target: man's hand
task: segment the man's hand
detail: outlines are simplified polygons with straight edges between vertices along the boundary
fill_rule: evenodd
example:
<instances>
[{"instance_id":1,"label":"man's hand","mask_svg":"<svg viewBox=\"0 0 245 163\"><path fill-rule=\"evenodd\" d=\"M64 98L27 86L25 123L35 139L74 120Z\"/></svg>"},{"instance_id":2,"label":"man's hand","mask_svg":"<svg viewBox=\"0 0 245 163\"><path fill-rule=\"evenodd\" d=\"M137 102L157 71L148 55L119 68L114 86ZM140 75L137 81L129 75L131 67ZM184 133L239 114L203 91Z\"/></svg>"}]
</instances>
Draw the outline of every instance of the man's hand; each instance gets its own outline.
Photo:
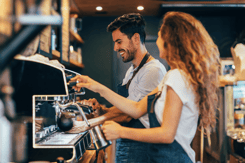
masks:
<instances>
[{"instance_id":1,"label":"man's hand","mask_svg":"<svg viewBox=\"0 0 245 163\"><path fill-rule=\"evenodd\" d=\"M80 101L80 103L84 105L90 106L92 107L94 112L93 113L95 117L102 115L106 112L107 108L106 107L101 105L95 98L91 98L93 99L85 100Z\"/></svg>"},{"instance_id":2,"label":"man's hand","mask_svg":"<svg viewBox=\"0 0 245 163\"><path fill-rule=\"evenodd\" d=\"M71 81L69 82L77 81L75 82L79 82L74 86L72 88L79 92L82 87L86 88L94 92L98 92L99 94L100 88L101 90L103 86L104 87L103 85L94 80L87 76L83 75L77 75L69 80Z\"/></svg>"},{"instance_id":3,"label":"man's hand","mask_svg":"<svg viewBox=\"0 0 245 163\"><path fill-rule=\"evenodd\" d=\"M100 109L100 105L98 101L94 98L91 99L79 101L81 104L91 106L95 112L97 109Z\"/></svg>"},{"instance_id":4,"label":"man's hand","mask_svg":"<svg viewBox=\"0 0 245 163\"><path fill-rule=\"evenodd\" d=\"M123 131L123 127L117 123L113 121L107 121L103 124L102 129L104 134L107 140L114 140L122 137L121 136L121 135Z\"/></svg>"},{"instance_id":5,"label":"man's hand","mask_svg":"<svg viewBox=\"0 0 245 163\"><path fill-rule=\"evenodd\" d=\"M71 128L68 132L67 130L66 133L80 133L86 131L90 129L90 127L88 127L87 123L84 121L74 121L73 124L72 130Z\"/></svg>"}]
</instances>

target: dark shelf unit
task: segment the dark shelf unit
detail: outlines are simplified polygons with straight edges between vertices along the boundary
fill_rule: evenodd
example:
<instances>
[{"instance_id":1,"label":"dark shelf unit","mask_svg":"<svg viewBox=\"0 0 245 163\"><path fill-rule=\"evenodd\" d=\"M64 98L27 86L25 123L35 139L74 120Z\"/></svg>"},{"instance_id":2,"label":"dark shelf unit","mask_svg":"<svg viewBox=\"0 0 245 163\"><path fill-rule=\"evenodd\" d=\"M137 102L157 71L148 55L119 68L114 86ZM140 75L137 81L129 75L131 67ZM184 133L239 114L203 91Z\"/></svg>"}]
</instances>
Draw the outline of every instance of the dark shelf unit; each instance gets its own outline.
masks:
<instances>
[{"instance_id":1,"label":"dark shelf unit","mask_svg":"<svg viewBox=\"0 0 245 163\"><path fill-rule=\"evenodd\" d=\"M40 43L39 41L39 46L36 52L42 55L51 59L55 59L59 60L60 63L69 68L84 68L84 64L79 63L76 61L70 59L70 50L68 53L68 61L64 61L62 53L63 49L62 38L64 37L62 31L63 26L62 25L51 26L50 40L51 44L49 48L49 52L47 52L43 50L40 49ZM62 17L61 2L63 0L57 0L57 6L55 10L52 5L51 14L54 15L61 15ZM69 30L69 38L72 38L72 41L76 41L83 44L84 42L80 35ZM53 40L52 35L52 29L56 29L57 34L56 32L57 39L56 37L57 43L57 49L55 50L53 50L52 44Z\"/></svg>"}]
</instances>

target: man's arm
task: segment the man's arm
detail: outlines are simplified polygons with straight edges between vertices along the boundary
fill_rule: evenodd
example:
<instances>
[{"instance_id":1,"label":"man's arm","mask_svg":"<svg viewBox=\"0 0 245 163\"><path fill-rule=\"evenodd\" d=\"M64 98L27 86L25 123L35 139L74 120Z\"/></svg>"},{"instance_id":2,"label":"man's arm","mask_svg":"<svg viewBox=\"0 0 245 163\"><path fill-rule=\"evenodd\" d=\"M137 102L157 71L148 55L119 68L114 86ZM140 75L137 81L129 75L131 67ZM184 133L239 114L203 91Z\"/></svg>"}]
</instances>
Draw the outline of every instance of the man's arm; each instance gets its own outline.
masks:
<instances>
[{"instance_id":1,"label":"man's arm","mask_svg":"<svg viewBox=\"0 0 245 163\"><path fill-rule=\"evenodd\" d=\"M118 109L114 106L108 108L104 105L100 104L95 98L91 98L93 99L85 100L80 101L81 104L87 105L92 107L94 111L93 114L94 117L98 117L104 115L102 119L108 120L112 120L119 123L125 122L129 122L132 118Z\"/></svg>"},{"instance_id":2,"label":"man's arm","mask_svg":"<svg viewBox=\"0 0 245 163\"><path fill-rule=\"evenodd\" d=\"M128 122L133 118L128 115L124 113L118 109L114 106L110 107L112 108L108 108L107 107L106 112L103 113L105 114L101 114L99 115L104 117L104 119L108 120L112 120L119 123ZM105 111L105 109L100 109L104 111ZM106 106L101 106L104 107Z\"/></svg>"},{"instance_id":3,"label":"man's arm","mask_svg":"<svg viewBox=\"0 0 245 163\"><path fill-rule=\"evenodd\" d=\"M107 108L103 105L98 105L96 106L101 108L97 108L95 112L98 110L97 115L97 117L89 119L88 121L90 125L90 127L87 125L85 121L75 121L72 129L66 132L69 133L78 133L83 132L90 129L92 127L102 124L106 121L108 120L112 120L119 123L128 122L133 118L124 113L118 109L114 106ZM93 109L95 108L94 106Z\"/></svg>"}]
</instances>

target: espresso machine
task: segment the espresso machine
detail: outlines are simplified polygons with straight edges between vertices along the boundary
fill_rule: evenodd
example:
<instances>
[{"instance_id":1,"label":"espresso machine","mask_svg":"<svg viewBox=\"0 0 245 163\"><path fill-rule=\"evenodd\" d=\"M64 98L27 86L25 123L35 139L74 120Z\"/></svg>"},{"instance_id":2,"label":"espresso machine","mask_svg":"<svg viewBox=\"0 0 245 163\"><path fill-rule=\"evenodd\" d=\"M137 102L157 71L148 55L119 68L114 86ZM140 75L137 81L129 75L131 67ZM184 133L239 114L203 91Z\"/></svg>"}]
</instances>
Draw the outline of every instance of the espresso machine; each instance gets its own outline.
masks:
<instances>
[{"instance_id":1,"label":"espresso machine","mask_svg":"<svg viewBox=\"0 0 245 163\"><path fill-rule=\"evenodd\" d=\"M27 161L48 161L53 162L60 158L64 159L66 163L74 162L78 162L85 152L86 150L91 149L99 150L105 148L111 144L111 142L106 140L100 129L100 126L91 127L91 129L81 133L68 133L67 131L72 128L75 121L78 116L82 118L87 124L90 127L87 116L93 112L91 107L80 104L76 97L82 97L85 93L84 89L78 92L71 88L77 82L69 82L71 78L79 74L75 72L44 61L35 60L21 56L16 56L12 64L13 80L13 84L15 88L15 93L13 98L16 104L16 111L19 116L26 117L28 141L26 142L27 146Z\"/></svg>"}]
</instances>

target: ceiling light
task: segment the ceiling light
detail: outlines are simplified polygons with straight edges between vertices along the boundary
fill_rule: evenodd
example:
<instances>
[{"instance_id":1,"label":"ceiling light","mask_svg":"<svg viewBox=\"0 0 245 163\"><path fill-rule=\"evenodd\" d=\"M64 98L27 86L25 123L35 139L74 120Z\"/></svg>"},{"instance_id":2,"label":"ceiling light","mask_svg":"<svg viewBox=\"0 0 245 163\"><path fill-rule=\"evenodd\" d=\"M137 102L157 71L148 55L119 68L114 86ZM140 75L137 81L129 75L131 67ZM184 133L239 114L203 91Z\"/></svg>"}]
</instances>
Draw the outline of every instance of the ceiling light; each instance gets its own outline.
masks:
<instances>
[{"instance_id":1,"label":"ceiling light","mask_svg":"<svg viewBox=\"0 0 245 163\"><path fill-rule=\"evenodd\" d=\"M96 9L98 11L102 11L104 9L100 6L97 6Z\"/></svg>"},{"instance_id":2,"label":"ceiling light","mask_svg":"<svg viewBox=\"0 0 245 163\"><path fill-rule=\"evenodd\" d=\"M145 9L144 8L143 6L138 6L137 9L141 11Z\"/></svg>"}]
</instances>

